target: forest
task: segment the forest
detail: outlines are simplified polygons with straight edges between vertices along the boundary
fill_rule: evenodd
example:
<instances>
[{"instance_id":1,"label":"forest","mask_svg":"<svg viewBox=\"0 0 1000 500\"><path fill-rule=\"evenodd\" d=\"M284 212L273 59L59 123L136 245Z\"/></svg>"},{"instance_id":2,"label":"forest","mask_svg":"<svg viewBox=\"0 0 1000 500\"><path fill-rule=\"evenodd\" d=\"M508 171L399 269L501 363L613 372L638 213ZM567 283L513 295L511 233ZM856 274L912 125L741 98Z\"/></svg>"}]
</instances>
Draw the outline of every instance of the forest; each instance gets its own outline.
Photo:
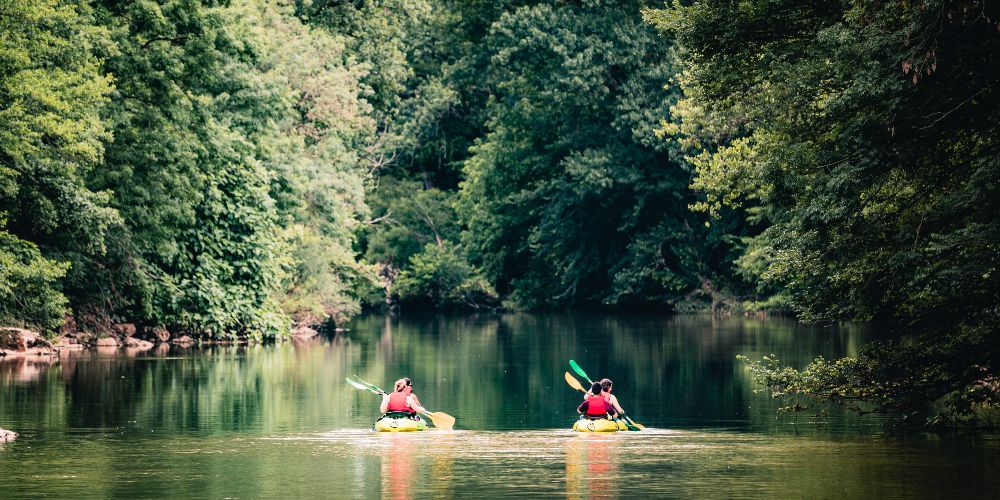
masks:
<instances>
[{"instance_id":1,"label":"forest","mask_svg":"<svg viewBox=\"0 0 1000 500\"><path fill-rule=\"evenodd\" d=\"M942 419L971 418L1000 401L1000 6L980 0L840 1L758 0L648 1L638 0L0 0L0 325L34 329L52 337L63 331L107 332L124 323L207 339L276 339L297 328L340 324L365 309L574 310L787 314L808 322L877 322L889 335L853 356L792 370L777 359L748 360L748 368L777 396L844 404L859 411L905 414L937 405Z\"/></svg>"}]
</instances>

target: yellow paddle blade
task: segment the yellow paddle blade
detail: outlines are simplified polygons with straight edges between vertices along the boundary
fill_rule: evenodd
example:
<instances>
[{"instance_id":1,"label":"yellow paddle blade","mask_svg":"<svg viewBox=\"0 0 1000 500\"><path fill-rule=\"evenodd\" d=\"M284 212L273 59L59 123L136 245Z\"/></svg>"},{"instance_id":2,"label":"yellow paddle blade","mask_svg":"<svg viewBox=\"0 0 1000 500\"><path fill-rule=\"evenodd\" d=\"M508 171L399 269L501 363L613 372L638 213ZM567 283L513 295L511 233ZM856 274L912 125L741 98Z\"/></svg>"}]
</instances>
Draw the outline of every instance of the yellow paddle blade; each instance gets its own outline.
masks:
<instances>
[{"instance_id":1,"label":"yellow paddle blade","mask_svg":"<svg viewBox=\"0 0 1000 500\"><path fill-rule=\"evenodd\" d=\"M586 393L587 391L583 387L579 381L569 373L565 371L565 379L568 384L573 388L582 392Z\"/></svg>"},{"instance_id":2,"label":"yellow paddle blade","mask_svg":"<svg viewBox=\"0 0 1000 500\"><path fill-rule=\"evenodd\" d=\"M454 417L442 412L429 412L425 414L432 420L435 427L445 429L452 429L456 421Z\"/></svg>"}]
</instances>

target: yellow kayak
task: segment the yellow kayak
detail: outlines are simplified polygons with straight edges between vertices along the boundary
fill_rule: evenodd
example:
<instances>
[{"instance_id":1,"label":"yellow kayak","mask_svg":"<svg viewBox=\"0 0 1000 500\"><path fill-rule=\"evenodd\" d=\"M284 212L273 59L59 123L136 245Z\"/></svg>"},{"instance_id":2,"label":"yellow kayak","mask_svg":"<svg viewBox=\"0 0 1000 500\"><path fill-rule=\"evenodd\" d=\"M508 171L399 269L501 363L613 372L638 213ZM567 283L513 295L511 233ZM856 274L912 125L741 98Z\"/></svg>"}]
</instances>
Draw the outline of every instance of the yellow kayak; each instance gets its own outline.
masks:
<instances>
[{"instance_id":1,"label":"yellow kayak","mask_svg":"<svg viewBox=\"0 0 1000 500\"><path fill-rule=\"evenodd\" d=\"M422 418L418 417L416 419L405 417L394 418L392 417L384 416L374 423L374 430L378 432L402 432L423 431L428 429L428 425Z\"/></svg>"},{"instance_id":2,"label":"yellow kayak","mask_svg":"<svg viewBox=\"0 0 1000 500\"><path fill-rule=\"evenodd\" d=\"M594 420L586 419L579 419L574 424L572 430L580 432L608 432L627 431L628 429L625 423L620 420L598 419Z\"/></svg>"}]
</instances>

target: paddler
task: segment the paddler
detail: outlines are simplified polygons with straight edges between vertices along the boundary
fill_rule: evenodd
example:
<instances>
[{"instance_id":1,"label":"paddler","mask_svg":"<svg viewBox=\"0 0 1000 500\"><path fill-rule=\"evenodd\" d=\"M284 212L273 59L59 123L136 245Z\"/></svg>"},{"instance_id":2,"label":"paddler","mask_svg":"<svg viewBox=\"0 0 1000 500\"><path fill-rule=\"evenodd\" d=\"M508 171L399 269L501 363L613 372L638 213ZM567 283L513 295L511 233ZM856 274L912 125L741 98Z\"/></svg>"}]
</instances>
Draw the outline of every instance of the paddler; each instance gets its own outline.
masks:
<instances>
[{"instance_id":1,"label":"paddler","mask_svg":"<svg viewBox=\"0 0 1000 500\"><path fill-rule=\"evenodd\" d=\"M616 411L618 418L625 418L625 413L618 401L615 395L611 394L613 383L610 379L605 378L595 383L591 390L584 395L585 400L595 396L594 388L599 384L601 388L597 393L606 401L612 405Z\"/></svg>"},{"instance_id":2,"label":"paddler","mask_svg":"<svg viewBox=\"0 0 1000 500\"><path fill-rule=\"evenodd\" d=\"M413 392L413 387L412 382L409 378L405 377L403 379L406 383L406 391L409 396L412 397L414 403L418 406L422 406L419 401L417 397Z\"/></svg>"},{"instance_id":3,"label":"paddler","mask_svg":"<svg viewBox=\"0 0 1000 500\"><path fill-rule=\"evenodd\" d=\"M616 408L607 400L603 397L597 396L592 396L584 400L578 408L578 412L587 417L592 419L603 418L611 418L618 413ZM596 394L600 395L602 392L602 384L599 382L594 382L591 388L591 394Z\"/></svg>"},{"instance_id":4,"label":"paddler","mask_svg":"<svg viewBox=\"0 0 1000 500\"><path fill-rule=\"evenodd\" d=\"M415 396L412 395L412 383L406 378L397 380L394 384L394 392L384 395L380 407L380 411L384 414L392 412L401 413L406 413L411 417L415 417L417 413L425 413L426 411L419 403Z\"/></svg>"}]
</instances>

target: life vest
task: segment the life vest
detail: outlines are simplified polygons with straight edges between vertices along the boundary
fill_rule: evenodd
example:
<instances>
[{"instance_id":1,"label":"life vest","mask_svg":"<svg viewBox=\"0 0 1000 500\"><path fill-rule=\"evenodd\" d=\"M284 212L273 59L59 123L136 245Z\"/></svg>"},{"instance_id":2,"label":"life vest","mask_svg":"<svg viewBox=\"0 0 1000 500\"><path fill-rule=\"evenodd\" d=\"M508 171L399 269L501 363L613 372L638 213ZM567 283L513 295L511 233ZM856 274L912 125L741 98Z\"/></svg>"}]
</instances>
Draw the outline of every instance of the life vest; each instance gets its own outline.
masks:
<instances>
[{"instance_id":1,"label":"life vest","mask_svg":"<svg viewBox=\"0 0 1000 500\"><path fill-rule=\"evenodd\" d=\"M611 402L610 394L607 394L603 392L601 394L600 392L600 397L610 404ZM585 396L585 400L589 401L590 400L597 397L598 396L592 395L594 394L587 393Z\"/></svg>"},{"instance_id":2,"label":"life vest","mask_svg":"<svg viewBox=\"0 0 1000 500\"><path fill-rule=\"evenodd\" d=\"M587 409L585 415L589 417L600 417L604 416L608 413L606 405L607 405L606 401L602 398L595 396L588 400L587 405Z\"/></svg>"},{"instance_id":3,"label":"life vest","mask_svg":"<svg viewBox=\"0 0 1000 500\"><path fill-rule=\"evenodd\" d=\"M408 406L406 400L408 395L404 392L394 392L389 395L389 400L387 408L387 411L392 412L401 412L414 413L414 410Z\"/></svg>"}]
</instances>

